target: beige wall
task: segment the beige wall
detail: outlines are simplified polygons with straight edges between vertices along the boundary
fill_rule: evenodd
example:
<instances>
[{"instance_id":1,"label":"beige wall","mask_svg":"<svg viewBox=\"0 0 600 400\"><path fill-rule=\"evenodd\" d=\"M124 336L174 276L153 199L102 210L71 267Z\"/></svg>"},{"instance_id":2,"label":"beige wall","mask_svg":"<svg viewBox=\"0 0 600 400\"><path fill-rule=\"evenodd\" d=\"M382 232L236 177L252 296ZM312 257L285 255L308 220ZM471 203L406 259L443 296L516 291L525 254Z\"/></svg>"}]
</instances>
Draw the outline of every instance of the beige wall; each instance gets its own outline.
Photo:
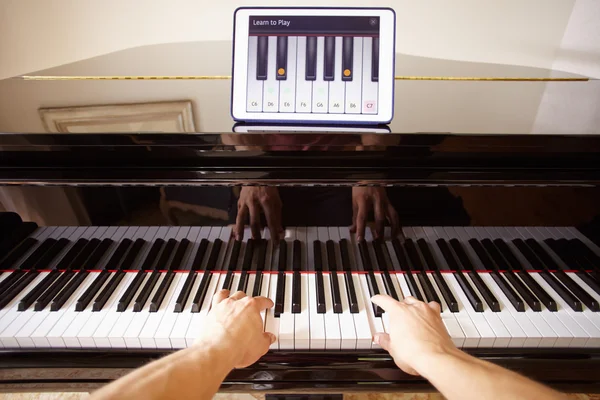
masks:
<instances>
[{"instance_id":1,"label":"beige wall","mask_svg":"<svg viewBox=\"0 0 600 400\"><path fill-rule=\"evenodd\" d=\"M230 0L216 2L201 0L0 0L0 79L39 70L141 45L190 41L219 41L231 39L233 10L240 5L249 3ZM520 65L549 68L552 64L575 0L375 0L368 4L375 6L393 6L397 14L397 52L417 56L477 62ZM254 5L301 5L364 6L364 0L333 0L325 4L321 2L301 2L289 0L262 0Z\"/></svg>"}]
</instances>

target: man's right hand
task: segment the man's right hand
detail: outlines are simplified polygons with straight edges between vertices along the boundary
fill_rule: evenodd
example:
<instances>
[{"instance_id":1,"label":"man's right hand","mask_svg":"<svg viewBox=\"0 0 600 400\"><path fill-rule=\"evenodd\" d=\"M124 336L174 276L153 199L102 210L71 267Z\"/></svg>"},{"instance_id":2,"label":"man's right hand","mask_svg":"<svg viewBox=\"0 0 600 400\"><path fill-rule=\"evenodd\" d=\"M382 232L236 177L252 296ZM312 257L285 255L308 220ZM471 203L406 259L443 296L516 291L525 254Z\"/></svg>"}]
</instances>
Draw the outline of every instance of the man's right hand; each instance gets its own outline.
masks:
<instances>
[{"instance_id":1,"label":"man's right hand","mask_svg":"<svg viewBox=\"0 0 600 400\"><path fill-rule=\"evenodd\" d=\"M386 295L376 295L370 300L389 313L390 325L390 333L377 333L374 338L375 342L390 353L398 367L407 373L415 375L420 374L420 367L434 356L452 352L457 350L452 341L441 319L439 303L434 302L424 303L411 296L406 297L401 303Z\"/></svg>"},{"instance_id":2,"label":"man's right hand","mask_svg":"<svg viewBox=\"0 0 600 400\"><path fill-rule=\"evenodd\" d=\"M238 200L238 210L234 234L236 240L242 240L243 238L246 221L249 215L249 220L253 239L260 239L260 233L261 229L260 222L260 213L264 212L267 224L272 238L277 240L282 231L282 205L277 188L264 186L246 186L241 189L240 196Z\"/></svg>"}]
</instances>

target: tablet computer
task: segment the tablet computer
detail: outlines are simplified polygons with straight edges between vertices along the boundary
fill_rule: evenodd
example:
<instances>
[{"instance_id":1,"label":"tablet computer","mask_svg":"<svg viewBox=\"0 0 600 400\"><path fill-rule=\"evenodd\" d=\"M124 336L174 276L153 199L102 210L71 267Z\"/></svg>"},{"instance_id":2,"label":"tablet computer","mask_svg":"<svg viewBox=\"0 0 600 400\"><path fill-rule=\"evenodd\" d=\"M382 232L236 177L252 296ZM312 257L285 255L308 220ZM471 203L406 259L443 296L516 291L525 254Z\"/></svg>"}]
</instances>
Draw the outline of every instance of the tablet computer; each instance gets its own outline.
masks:
<instances>
[{"instance_id":1,"label":"tablet computer","mask_svg":"<svg viewBox=\"0 0 600 400\"><path fill-rule=\"evenodd\" d=\"M234 120L312 123L357 123L374 124L390 122L393 115L395 35L395 12L388 8L252 8L245 7L237 9L234 16L233 64L231 113Z\"/></svg>"}]
</instances>

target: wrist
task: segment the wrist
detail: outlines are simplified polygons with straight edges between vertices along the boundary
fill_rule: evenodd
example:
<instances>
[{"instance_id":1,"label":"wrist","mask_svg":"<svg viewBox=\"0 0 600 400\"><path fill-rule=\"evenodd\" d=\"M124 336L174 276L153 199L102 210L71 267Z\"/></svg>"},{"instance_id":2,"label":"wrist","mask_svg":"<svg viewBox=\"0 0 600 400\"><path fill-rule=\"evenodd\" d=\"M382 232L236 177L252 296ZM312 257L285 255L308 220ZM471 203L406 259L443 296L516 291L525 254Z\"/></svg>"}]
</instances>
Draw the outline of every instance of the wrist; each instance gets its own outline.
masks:
<instances>
[{"instance_id":1,"label":"wrist","mask_svg":"<svg viewBox=\"0 0 600 400\"><path fill-rule=\"evenodd\" d=\"M203 360L209 360L211 364L211 368L217 368L219 372L223 372L225 375L237 366L237 359L236 352L232 350L232 346L229 346L225 341L213 338L199 338L190 349L196 358Z\"/></svg>"},{"instance_id":2,"label":"wrist","mask_svg":"<svg viewBox=\"0 0 600 400\"><path fill-rule=\"evenodd\" d=\"M418 357L417 357L413 367L420 375L429 380L435 373L441 369L440 366L451 360L459 358L466 353L455 347L439 347L423 353Z\"/></svg>"}]
</instances>

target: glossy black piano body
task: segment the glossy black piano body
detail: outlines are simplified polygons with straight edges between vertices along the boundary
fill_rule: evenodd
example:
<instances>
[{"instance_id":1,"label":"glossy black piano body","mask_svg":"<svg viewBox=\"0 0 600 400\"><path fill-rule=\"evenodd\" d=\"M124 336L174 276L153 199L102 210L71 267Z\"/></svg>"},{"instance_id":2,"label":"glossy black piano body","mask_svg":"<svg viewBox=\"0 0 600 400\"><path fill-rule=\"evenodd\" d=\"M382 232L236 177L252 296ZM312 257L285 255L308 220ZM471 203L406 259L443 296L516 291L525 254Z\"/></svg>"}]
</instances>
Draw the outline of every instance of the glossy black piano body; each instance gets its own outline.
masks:
<instances>
[{"instance_id":1,"label":"glossy black piano body","mask_svg":"<svg viewBox=\"0 0 600 400\"><path fill-rule=\"evenodd\" d=\"M343 188L359 185L373 185L405 189L404 196L412 190L433 193L427 201L447 195L446 188L462 188L473 197L489 198L500 190L517 195L528 191L563 200L557 210L572 210L587 204L585 215L544 215L527 203L521 213L512 213L519 203L501 205L475 217L474 210L467 210L471 219L459 219L464 225L500 225L499 220L505 218L507 225L530 224L518 215L538 214L538 224L548 226L567 225L576 226L598 245L600 205L592 200L598 198L600 178L600 136L561 136L388 134L371 143L358 135L294 135L294 141L282 145L274 139L280 135L162 135L156 134L104 135L4 135L0 136L0 185L17 187L42 186L27 189L41 197L52 187L76 187L83 192L110 189L111 194L122 200L121 215L96 214L88 201L92 224L97 225L126 221L133 212L127 199L129 193L139 189L217 187L262 184L284 188L308 186ZM288 391L308 389L318 391L419 391L432 389L425 380L399 372L385 351L306 352L271 351L252 367L232 371L222 386L225 391ZM148 361L161 356L166 352L143 350L0 350L0 383L3 389L86 387L99 386ZM564 390L589 393L600 392L600 349L476 349L469 352ZM411 212L413 225L456 225L456 208L450 206L436 215L427 215L431 210L424 206Z\"/></svg>"}]
</instances>

